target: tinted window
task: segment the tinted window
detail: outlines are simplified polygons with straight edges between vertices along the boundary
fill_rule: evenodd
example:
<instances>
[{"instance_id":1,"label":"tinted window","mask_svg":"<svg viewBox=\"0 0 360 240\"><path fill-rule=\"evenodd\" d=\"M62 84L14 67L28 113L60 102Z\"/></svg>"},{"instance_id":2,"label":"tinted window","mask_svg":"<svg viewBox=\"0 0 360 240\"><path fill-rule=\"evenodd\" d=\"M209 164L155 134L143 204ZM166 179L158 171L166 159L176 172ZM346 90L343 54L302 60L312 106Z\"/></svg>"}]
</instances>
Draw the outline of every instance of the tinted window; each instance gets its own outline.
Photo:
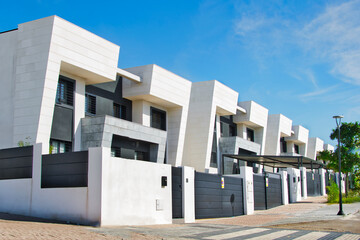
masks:
<instances>
[{"instance_id":1,"label":"tinted window","mask_svg":"<svg viewBox=\"0 0 360 240\"><path fill-rule=\"evenodd\" d=\"M151 107L151 127L163 130L166 130L166 112L155 108Z\"/></svg>"}]
</instances>

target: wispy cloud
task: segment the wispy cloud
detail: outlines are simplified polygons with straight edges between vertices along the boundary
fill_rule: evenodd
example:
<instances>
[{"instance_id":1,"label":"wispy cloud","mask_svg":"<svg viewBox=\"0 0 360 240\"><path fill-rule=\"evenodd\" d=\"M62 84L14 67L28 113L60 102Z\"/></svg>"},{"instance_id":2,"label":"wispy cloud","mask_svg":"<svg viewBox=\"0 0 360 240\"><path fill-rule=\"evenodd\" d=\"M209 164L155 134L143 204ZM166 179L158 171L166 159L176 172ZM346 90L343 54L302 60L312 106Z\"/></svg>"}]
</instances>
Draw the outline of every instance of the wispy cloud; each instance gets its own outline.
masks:
<instances>
[{"instance_id":1,"label":"wispy cloud","mask_svg":"<svg viewBox=\"0 0 360 240\"><path fill-rule=\"evenodd\" d=\"M299 37L305 41L301 41L303 48L314 53L322 60L329 62L332 66L332 73L344 81L354 84L360 85L360 4L360 0L353 0L339 5L326 7L325 11L308 23L304 25L304 27L298 31Z\"/></svg>"},{"instance_id":2,"label":"wispy cloud","mask_svg":"<svg viewBox=\"0 0 360 240\"><path fill-rule=\"evenodd\" d=\"M314 91L299 95L300 98L306 98L318 96L323 95L330 92L331 91L337 87L337 85L333 86L327 88L323 88L319 90Z\"/></svg>"},{"instance_id":3,"label":"wispy cloud","mask_svg":"<svg viewBox=\"0 0 360 240\"><path fill-rule=\"evenodd\" d=\"M336 78L345 82L360 86L360 0L352 0L339 4L326 6L319 12L312 17L295 17L291 12L282 12L281 8L273 8L274 12L269 15L269 11L261 10L250 4L246 7L242 6L239 16L236 20L234 26L234 35L240 38L242 45L253 51L255 60L257 58L260 64L266 63L265 57L269 57L273 59L276 55L286 56L288 50L293 55L293 51L297 51L300 56L296 59L288 59L291 60L298 60L304 57L303 62L305 68L301 71L311 69L311 65L327 63L329 67L327 71ZM318 88L318 83L313 74L309 71L307 75L307 80L311 81L314 87Z\"/></svg>"}]
</instances>

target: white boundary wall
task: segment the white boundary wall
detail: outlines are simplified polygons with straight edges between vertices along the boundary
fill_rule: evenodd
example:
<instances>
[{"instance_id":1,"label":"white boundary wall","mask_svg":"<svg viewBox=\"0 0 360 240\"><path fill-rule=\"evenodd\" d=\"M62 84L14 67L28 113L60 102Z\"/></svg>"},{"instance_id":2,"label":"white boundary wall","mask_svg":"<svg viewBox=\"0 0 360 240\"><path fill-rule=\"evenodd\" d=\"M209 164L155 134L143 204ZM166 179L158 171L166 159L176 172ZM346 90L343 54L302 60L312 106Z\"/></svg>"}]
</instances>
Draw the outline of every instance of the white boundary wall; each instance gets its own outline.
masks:
<instances>
[{"instance_id":1,"label":"white boundary wall","mask_svg":"<svg viewBox=\"0 0 360 240\"><path fill-rule=\"evenodd\" d=\"M171 165L161 164L110 157L110 148L89 148L88 175L88 187L58 188L41 188L41 177L42 143L34 145L33 156L33 171L31 179L0 180L0 212L18 214L91 225L134 225L157 224L172 224ZM162 186L162 176L167 177L167 186Z\"/></svg>"}]
</instances>

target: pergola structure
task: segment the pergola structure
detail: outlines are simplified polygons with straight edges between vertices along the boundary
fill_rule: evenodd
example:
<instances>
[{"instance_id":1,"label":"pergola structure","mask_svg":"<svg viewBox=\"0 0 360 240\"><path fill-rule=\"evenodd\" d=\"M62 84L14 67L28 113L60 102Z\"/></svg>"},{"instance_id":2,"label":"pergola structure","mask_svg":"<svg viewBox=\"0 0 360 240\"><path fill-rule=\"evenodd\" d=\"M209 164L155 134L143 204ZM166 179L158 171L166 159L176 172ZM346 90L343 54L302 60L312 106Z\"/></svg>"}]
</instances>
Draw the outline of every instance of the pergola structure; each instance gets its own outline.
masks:
<instances>
[{"instance_id":1,"label":"pergola structure","mask_svg":"<svg viewBox=\"0 0 360 240\"><path fill-rule=\"evenodd\" d=\"M286 168L290 167L293 168L297 168L304 167L308 169L317 169L325 167L322 162L316 161L310 158L301 156L288 156L282 155L284 156L264 155L241 155L227 154L223 154L221 161L221 171L224 175L224 157L228 158L237 159L239 165L239 160L244 161L251 163L258 164L274 168Z\"/></svg>"}]
</instances>

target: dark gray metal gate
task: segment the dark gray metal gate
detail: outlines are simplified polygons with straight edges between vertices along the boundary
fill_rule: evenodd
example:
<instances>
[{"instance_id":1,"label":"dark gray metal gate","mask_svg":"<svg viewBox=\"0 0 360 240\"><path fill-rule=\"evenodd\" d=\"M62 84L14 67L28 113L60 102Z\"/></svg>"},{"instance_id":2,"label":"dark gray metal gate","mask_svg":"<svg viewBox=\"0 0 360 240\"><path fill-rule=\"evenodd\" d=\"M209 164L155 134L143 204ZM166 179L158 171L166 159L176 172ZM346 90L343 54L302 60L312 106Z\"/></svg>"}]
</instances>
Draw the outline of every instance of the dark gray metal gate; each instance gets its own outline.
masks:
<instances>
[{"instance_id":1,"label":"dark gray metal gate","mask_svg":"<svg viewBox=\"0 0 360 240\"><path fill-rule=\"evenodd\" d=\"M202 218L225 217L236 216L244 214L243 196L243 179L239 177L233 177L204 173L195 172L195 218L199 219ZM222 178L223 180L223 189L222 186Z\"/></svg>"},{"instance_id":2,"label":"dark gray metal gate","mask_svg":"<svg viewBox=\"0 0 360 240\"><path fill-rule=\"evenodd\" d=\"M254 189L254 210L263 210L282 205L282 197L281 178L280 174L266 173L266 175L262 174L254 174L253 178L254 184L253 183Z\"/></svg>"},{"instance_id":3,"label":"dark gray metal gate","mask_svg":"<svg viewBox=\"0 0 360 240\"><path fill-rule=\"evenodd\" d=\"M291 192L290 181L290 176L288 173L287 177L287 181L288 193L288 203L290 203L290 196Z\"/></svg>"},{"instance_id":4,"label":"dark gray metal gate","mask_svg":"<svg viewBox=\"0 0 360 240\"><path fill-rule=\"evenodd\" d=\"M29 178L32 178L33 151L33 146L22 147L5 149L0 149L0 180Z\"/></svg>"},{"instance_id":5,"label":"dark gray metal gate","mask_svg":"<svg viewBox=\"0 0 360 240\"><path fill-rule=\"evenodd\" d=\"M173 218L181 218L183 217L182 212L182 168L180 167L172 167L172 210Z\"/></svg>"},{"instance_id":6,"label":"dark gray metal gate","mask_svg":"<svg viewBox=\"0 0 360 240\"><path fill-rule=\"evenodd\" d=\"M257 210L263 210L267 209L266 202L266 184L264 174L254 174L253 176L254 196L254 209Z\"/></svg>"},{"instance_id":7,"label":"dark gray metal gate","mask_svg":"<svg viewBox=\"0 0 360 240\"><path fill-rule=\"evenodd\" d=\"M320 194L320 181L321 179L320 174L317 173L307 172L307 195L310 196L319 196Z\"/></svg>"},{"instance_id":8,"label":"dark gray metal gate","mask_svg":"<svg viewBox=\"0 0 360 240\"><path fill-rule=\"evenodd\" d=\"M281 175L277 174L268 173L269 177L268 178L267 199L267 207L268 209L282 205L282 198Z\"/></svg>"}]
</instances>

